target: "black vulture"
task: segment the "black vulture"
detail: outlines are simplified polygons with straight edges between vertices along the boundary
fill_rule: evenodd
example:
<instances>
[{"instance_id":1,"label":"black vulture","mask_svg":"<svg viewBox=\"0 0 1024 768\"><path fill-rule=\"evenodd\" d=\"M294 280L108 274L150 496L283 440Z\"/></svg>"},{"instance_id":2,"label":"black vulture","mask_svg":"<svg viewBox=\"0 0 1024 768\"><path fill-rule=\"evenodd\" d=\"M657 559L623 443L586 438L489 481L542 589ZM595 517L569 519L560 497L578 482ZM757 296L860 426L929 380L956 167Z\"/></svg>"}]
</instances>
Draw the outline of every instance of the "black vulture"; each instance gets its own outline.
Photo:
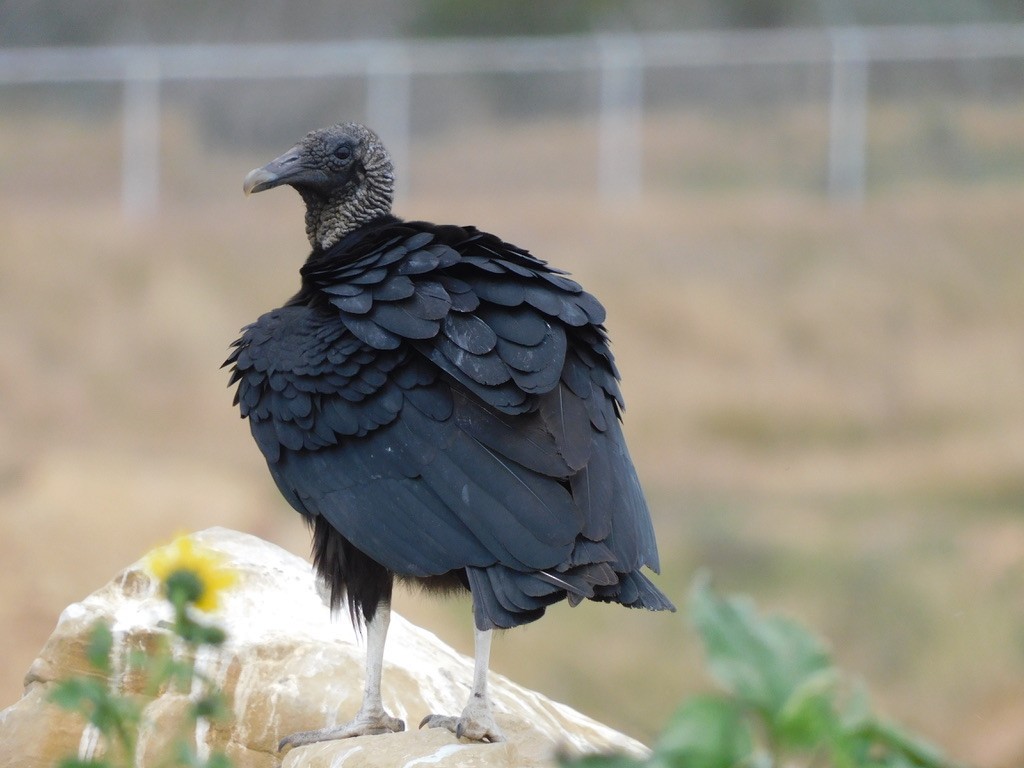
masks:
<instances>
[{"instance_id":1,"label":"black vulture","mask_svg":"<svg viewBox=\"0 0 1024 768\"><path fill-rule=\"evenodd\" d=\"M470 591L475 622L475 683L461 716L428 715L420 725L448 728L461 738L500 741L486 689L491 630L533 622L554 602L592 600L657 610L675 609L640 569L659 570L657 547L647 506L619 424L623 403L600 303L561 270L478 228L402 220L391 213L394 176L390 157L378 137L364 126L347 122L312 132L286 153L245 176L246 195L286 184L297 190L306 205L305 224L312 250L301 270L301 287L291 299L244 329L227 362L240 408L282 494L312 527L314 569L330 591L332 610L346 600L353 622L367 627L366 687L362 706L351 723L287 736L281 746L404 729L383 707L379 686L394 577L435 590Z\"/></svg>"}]
</instances>

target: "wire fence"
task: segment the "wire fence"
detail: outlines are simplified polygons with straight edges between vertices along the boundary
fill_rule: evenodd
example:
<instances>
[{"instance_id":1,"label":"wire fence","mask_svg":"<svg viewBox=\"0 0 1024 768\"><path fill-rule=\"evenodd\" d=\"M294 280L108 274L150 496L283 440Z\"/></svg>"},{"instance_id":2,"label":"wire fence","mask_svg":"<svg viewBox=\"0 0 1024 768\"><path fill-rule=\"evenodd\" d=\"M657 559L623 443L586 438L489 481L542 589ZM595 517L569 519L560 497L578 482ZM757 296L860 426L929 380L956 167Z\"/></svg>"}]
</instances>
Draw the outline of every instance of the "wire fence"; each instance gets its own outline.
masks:
<instances>
[{"instance_id":1,"label":"wire fence","mask_svg":"<svg viewBox=\"0 0 1024 768\"><path fill-rule=\"evenodd\" d=\"M743 72L752 79L774 70L792 75L793 67L824 73L825 92L816 105L826 116L828 137L823 190L832 200L861 201L868 186L869 116L879 68L888 65L1010 66L1017 83L1024 82L1024 25L936 26L606 35L533 38L438 40L375 40L302 44L134 46L78 48L32 48L0 50L0 86L97 83L112 84L122 90L121 202L126 216L146 216L159 209L161 185L160 139L166 88L174 83L355 80L362 82L365 118L384 135L399 166L406 167L415 131L416 94L423 80L441 77L512 75L528 77L537 89L561 74L583 74L597 79L590 111L597 123L596 183L601 198L610 201L639 198L644 192L644 128L646 115L660 104L656 83L686 77L700 82L700 72ZM974 90L993 90L992 77L975 78ZM1022 102L1024 91L1011 91L1010 98ZM757 85L743 91L756 94Z\"/></svg>"}]
</instances>

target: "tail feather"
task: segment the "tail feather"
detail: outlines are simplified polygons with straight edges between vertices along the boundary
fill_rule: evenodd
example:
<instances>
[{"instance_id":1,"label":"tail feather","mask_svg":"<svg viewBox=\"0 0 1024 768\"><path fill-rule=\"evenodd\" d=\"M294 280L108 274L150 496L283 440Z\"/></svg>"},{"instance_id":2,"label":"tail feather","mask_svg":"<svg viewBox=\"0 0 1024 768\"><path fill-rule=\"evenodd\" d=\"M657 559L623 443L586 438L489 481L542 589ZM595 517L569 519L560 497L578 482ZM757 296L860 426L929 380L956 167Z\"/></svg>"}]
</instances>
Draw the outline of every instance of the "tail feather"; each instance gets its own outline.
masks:
<instances>
[{"instance_id":1,"label":"tail feather","mask_svg":"<svg viewBox=\"0 0 1024 768\"><path fill-rule=\"evenodd\" d=\"M646 576L638 572L616 573L603 562L575 568L563 573L550 571L530 572L517 571L498 564L484 568L466 568L473 599L475 622L479 629L508 628L538 620L550 605L566 598L572 607L587 599L602 602L614 602L635 608L676 611L675 606Z\"/></svg>"},{"instance_id":2,"label":"tail feather","mask_svg":"<svg viewBox=\"0 0 1024 768\"><path fill-rule=\"evenodd\" d=\"M663 610L676 611L675 605L642 573L635 571L624 574L619 574L619 579L616 585L597 589L597 596L593 599L609 602L617 602L630 607L658 611Z\"/></svg>"}]
</instances>

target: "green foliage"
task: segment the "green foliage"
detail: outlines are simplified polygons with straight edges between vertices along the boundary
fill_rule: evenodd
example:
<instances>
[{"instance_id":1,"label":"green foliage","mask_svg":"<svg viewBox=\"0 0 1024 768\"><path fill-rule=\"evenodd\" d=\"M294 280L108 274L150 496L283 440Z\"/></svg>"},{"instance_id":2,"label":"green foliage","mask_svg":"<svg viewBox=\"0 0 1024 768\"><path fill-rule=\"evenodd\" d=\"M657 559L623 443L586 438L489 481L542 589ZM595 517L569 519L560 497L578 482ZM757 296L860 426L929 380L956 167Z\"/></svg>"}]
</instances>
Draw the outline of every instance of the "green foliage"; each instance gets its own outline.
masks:
<instances>
[{"instance_id":1,"label":"green foliage","mask_svg":"<svg viewBox=\"0 0 1024 768\"><path fill-rule=\"evenodd\" d=\"M733 700L705 695L691 697L678 709L656 746L656 753L662 760L655 765L676 766L686 766L694 768L728 768L742 764L752 749L751 735L745 726L743 709Z\"/></svg>"},{"instance_id":2,"label":"green foliage","mask_svg":"<svg viewBox=\"0 0 1024 768\"><path fill-rule=\"evenodd\" d=\"M689 597L689 617L704 643L710 673L724 689L723 695L699 695L686 700L671 719L648 759L639 761L619 756L594 756L561 762L565 768L778 768L782 766L815 766L835 768L955 768L938 749L872 712L865 686L849 681L835 665L824 643L796 622L782 617L761 617L748 597L716 597L705 576L696 579Z\"/></svg>"},{"instance_id":3,"label":"green foliage","mask_svg":"<svg viewBox=\"0 0 1024 768\"><path fill-rule=\"evenodd\" d=\"M114 636L107 623L97 620L92 629L84 652L92 673L73 677L58 682L49 697L51 702L64 709L78 713L98 730L105 746L100 757L88 759L68 757L58 762L58 768L128 768L137 765L136 750L139 730L144 718L143 703L167 689L190 694L190 703L173 739L169 754L161 761L160 766L186 766L190 768L232 768L224 753L214 752L206 759L200 758L190 738L198 720L223 721L231 716L224 697L213 681L195 669L194 659L201 646L218 646L224 642L226 633L219 627L197 621L191 614L191 607L203 592L178 573L176 581L165 584L168 600L175 611L171 638L162 638L150 653L134 652L127 657L127 669L140 672L143 678L142 695L118 692L115 685ZM183 653L174 653L173 643L183 646Z\"/></svg>"},{"instance_id":4,"label":"green foliage","mask_svg":"<svg viewBox=\"0 0 1024 768\"><path fill-rule=\"evenodd\" d=\"M79 712L107 739L108 743L124 757L134 755L137 735L141 712L136 702L129 698L111 694L104 678L92 677L74 677L59 683L51 695L52 702L65 709ZM97 658L97 663L92 663L96 649L102 647L111 630L105 625L97 622L92 632L87 652L93 667L100 672L110 668L110 654ZM67 760L60 765L68 765Z\"/></svg>"}]
</instances>

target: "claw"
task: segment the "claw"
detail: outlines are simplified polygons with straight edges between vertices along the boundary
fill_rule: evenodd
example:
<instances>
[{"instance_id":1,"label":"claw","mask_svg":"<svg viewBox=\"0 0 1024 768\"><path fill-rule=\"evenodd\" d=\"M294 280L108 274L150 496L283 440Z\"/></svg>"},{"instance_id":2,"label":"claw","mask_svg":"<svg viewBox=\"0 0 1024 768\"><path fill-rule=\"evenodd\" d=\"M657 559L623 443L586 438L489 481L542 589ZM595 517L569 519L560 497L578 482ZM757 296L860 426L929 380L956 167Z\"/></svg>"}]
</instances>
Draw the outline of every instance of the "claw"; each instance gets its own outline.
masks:
<instances>
[{"instance_id":1,"label":"claw","mask_svg":"<svg viewBox=\"0 0 1024 768\"><path fill-rule=\"evenodd\" d=\"M426 726L432 728L436 728L440 727L449 728L448 721L454 721L455 718L442 716L433 714L425 715L419 724L418 729L422 729Z\"/></svg>"},{"instance_id":2,"label":"claw","mask_svg":"<svg viewBox=\"0 0 1024 768\"><path fill-rule=\"evenodd\" d=\"M403 731L406 727L403 720L389 716L384 712L367 715L360 715L350 722L343 725L316 730L293 733L281 739L278 745L278 751L282 751L287 747L296 747L317 742L348 738L367 735L378 735Z\"/></svg>"},{"instance_id":3,"label":"claw","mask_svg":"<svg viewBox=\"0 0 1024 768\"><path fill-rule=\"evenodd\" d=\"M444 728L453 733L457 738L490 743L497 743L506 739L491 716L489 712L468 713L464 711L463 715L459 717L430 714L423 718L419 727Z\"/></svg>"},{"instance_id":4,"label":"claw","mask_svg":"<svg viewBox=\"0 0 1024 768\"><path fill-rule=\"evenodd\" d=\"M490 701L487 695L487 670L492 632L477 628L474 640L475 651L473 687L467 704L459 717L435 715L428 715L420 722L420 727L445 728L453 733L457 738L492 743L504 741L504 736L494 720Z\"/></svg>"}]
</instances>

